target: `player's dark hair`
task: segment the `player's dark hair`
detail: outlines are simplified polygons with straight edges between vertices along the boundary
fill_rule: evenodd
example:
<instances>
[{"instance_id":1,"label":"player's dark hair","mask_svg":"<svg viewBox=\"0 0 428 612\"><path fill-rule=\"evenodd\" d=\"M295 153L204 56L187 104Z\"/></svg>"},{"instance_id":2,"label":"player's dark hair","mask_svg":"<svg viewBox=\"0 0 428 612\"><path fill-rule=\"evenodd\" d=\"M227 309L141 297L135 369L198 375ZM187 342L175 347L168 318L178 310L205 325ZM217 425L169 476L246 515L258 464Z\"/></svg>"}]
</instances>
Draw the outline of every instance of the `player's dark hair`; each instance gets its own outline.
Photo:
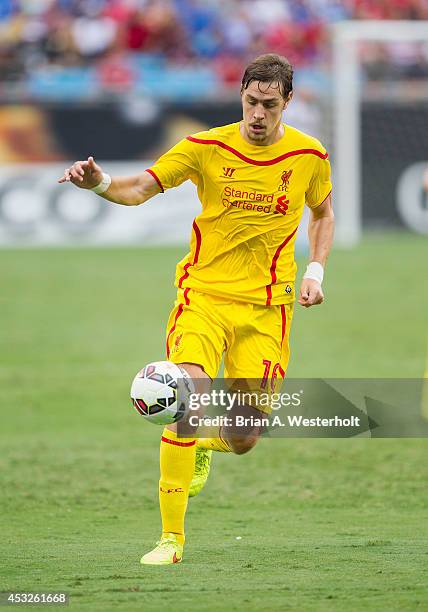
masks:
<instances>
[{"instance_id":1,"label":"player's dark hair","mask_svg":"<svg viewBox=\"0 0 428 612\"><path fill-rule=\"evenodd\" d=\"M259 81L270 85L277 82L282 96L286 100L293 88L292 82L293 78L293 69L290 63L285 57L275 54L262 54L247 66L242 79L241 88L241 93L254 81Z\"/></svg>"}]
</instances>

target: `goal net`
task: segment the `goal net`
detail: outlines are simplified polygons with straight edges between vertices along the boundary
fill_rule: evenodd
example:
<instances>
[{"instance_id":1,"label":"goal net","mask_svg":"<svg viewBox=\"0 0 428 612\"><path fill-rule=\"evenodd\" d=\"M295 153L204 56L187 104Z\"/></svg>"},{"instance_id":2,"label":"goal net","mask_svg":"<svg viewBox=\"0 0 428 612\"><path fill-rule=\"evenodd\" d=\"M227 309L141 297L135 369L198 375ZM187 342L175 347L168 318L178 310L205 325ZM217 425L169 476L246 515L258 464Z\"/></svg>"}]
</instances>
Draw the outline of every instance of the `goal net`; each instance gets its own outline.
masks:
<instances>
[{"instance_id":1,"label":"goal net","mask_svg":"<svg viewBox=\"0 0 428 612\"><path fill-rule=\"evenodd\" d=\"M334 199L337 212L337 242L344 246L352 246L358 243L364 227L400 228L428 234L428 58L428 21L352 21L336 24L333 28L333 73L334 103L332 107L334 188Z\"/></svg>"}]
</instances>

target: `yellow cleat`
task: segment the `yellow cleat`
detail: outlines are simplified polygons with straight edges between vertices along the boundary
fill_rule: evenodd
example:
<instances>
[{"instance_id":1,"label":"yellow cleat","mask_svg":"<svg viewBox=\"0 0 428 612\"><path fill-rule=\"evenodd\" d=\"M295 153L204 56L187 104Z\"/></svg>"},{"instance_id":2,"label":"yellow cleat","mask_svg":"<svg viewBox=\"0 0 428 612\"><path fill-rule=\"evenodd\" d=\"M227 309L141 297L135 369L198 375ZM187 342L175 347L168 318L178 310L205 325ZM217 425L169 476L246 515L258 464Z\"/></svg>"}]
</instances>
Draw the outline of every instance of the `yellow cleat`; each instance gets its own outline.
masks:
<instances>
[{"instance_id":1,"label":"yellow cleat","mask_svg":"<svg viewBox=\"0 0 428 612\"><path fill-rule=\"evenodd\" d=\"M183 546L177 540L176 534L172 533L168 533L163 535L155 548L141 558L140 563L144 565L163 565L177 563L181 562L183 554Z\"/></svg>"},{"instance_id":2,"label":"yellow cleat","mask_svg":"<svg viewBox=\"0 0 428 612\"><path fill-rule=\"evenodd\" d=\"M189 492L189 497L195 497L201 490L205 484L209 474L212 455L212 450L204 449L206 448L196 447L195 469Z\"/></svg>"}]
</instances>

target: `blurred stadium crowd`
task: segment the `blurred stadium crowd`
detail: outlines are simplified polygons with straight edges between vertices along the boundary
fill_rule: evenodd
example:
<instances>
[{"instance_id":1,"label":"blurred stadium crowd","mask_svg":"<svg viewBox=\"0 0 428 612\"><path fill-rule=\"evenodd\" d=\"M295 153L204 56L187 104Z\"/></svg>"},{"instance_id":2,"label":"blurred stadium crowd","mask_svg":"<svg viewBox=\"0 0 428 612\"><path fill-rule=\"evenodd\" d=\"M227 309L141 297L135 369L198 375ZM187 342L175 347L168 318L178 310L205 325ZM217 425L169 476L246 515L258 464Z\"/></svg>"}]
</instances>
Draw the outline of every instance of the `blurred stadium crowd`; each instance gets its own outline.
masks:
<instances>
[{"instance_id":1,"label":"blurred stadium crowd","mask_svg":"<svg viewBox=\"0 0 428 612\"><path fill-rule=\"evenodd\" d=\"M219 87L235 86L241 76L243 67L249 59L267 50L284 54L300 70L322 70L329 62L328 28L331 23L351 19L428 19L428 1L422 0L109 0L0 0L0 93L21 91L33 97L44 96L71 98L94 97L104 92L145 91L167 97L173 91L176 98L204 90L208 96ZM374 67L387 63L388 48L371 46L365 54ZM405 64L412 65L413 60L407 49L401 47L398 52ZM417 49L416 54L428 57L428 44Z\"/></svg>"}]
</instances>

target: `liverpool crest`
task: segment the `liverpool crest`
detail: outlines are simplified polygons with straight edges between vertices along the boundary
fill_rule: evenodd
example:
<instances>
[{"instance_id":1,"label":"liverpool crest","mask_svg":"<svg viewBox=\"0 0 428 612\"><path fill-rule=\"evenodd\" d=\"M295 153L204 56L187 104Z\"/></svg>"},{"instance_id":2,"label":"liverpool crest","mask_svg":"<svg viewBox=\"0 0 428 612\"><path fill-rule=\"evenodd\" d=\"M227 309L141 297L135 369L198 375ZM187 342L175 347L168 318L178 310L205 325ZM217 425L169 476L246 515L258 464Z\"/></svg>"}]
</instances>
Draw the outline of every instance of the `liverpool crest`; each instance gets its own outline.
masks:
<instances>
[{"instance_id":1,"label":"liverpool crest","mask_svg":"<svg viewBox=\"0 0 428 612\"><path fill-rule=\"evenodd\" d=\"M279 186L278 190L287 192L290 179L293 170L284 170L281 176L281 183Z\"/></svg>"}]
</instances>

